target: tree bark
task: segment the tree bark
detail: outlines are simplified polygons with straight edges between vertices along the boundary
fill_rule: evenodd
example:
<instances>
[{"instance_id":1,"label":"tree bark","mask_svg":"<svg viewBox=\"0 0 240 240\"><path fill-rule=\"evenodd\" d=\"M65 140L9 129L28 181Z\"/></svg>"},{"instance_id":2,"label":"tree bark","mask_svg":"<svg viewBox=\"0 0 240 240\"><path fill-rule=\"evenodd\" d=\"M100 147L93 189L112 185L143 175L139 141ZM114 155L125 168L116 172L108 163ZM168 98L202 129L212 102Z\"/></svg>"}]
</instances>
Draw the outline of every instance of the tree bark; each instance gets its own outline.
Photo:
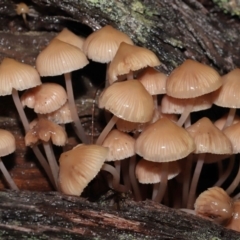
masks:
<instances>
[{"instance_id":1,"label":"tree bark","mask_svg":"<svg viewBox=\"0 0 240 240\"><path fill-rule=\"evenodd\" d=\"M58 193L17 192L9 191L0 192L0 235L2 239L24 239L32 237L35 239L129 239L144 239L155 240L174 239L178 240L182 239L189 240L195 239L230 240L240 239L240 234L236 232L228 230L214 223L177 210L171 209L151 201L137 202L131 201L121 197L116 210L116 206L111 206L111 202L114 198L114 194L109 194L106 199L102 199L97 202L90 202L82 198L62 195Z\"/></svg>"}]
</instances>

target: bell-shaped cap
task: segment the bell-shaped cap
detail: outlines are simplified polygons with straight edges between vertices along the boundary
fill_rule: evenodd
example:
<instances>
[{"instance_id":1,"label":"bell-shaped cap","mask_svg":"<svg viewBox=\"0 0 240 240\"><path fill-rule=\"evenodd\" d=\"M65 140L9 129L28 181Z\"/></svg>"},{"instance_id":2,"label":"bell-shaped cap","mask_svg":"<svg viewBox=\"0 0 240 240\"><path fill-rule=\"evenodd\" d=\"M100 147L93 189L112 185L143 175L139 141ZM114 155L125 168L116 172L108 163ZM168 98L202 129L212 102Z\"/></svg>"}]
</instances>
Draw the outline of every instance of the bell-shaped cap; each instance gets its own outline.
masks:
<instances>
[{"instance_id":1,"label":"bell-shaped cap","mask_svg":"<svg viewBox=\"0 0 240 240\"><path fill-rule=\"evenodd\" d=\"M186 130L180 127L165 117L158 119L155 123L150 125L145 128L136 141L135 148L136 153L143 157L144 159L155 162L167 162L179 160L187 156L195 150L195 146L194 142L192 138Z\"/></svg>"},{"instance_id":2,"label":"bell-shaped cap","mask_svg":"<svg viewBox=\"0 0 240 240\"><path fill-rule=\"evenodd\" d=\"M114 83L104 90L100 96L99 101L99 107L104 108L108 110L118 117L131 122L135 122L142 123L147 122L151 120L153 114L154 106L152 97L138 80L129 80L127 81Z\"/></svg>"},{"instance_id":3,"label":"bell-shaped cap","mask_svg":"<svg viewBox=\"0 0 240 240\"><path fill-rule=\"evenodd\" d=\"M159 60L155 54L151 51L145 48L140 47L132 45L122 42L120 45L118 50L115 56L110 64L108 71L108 78L111 85L113 82L118 80L117 76L127 74L131 71L136 71L143 68L148 67L155 67L160 65L161 64Z\"/></svg>"},{"instance_id":4,"label":"bell-shaped cap","mask_svg":"<svg viewBox=\"0 0 240 240\"><path fill-rule=\"evenodd\" d=\"M208 66L193 60L189 59L182 63L179 67L175 68L173 72L169 76L167 80L166 85L167 94L172 97L179 98L194 98L214 91L218 89L222 84L222 80L220 76L217 71L212 68Z\"/></svg>"},{"instance_id":5,"label":"bell-shaped cap","mask_svg":"<svg viewBox=\"0 0 240 240\"><path fill-rule=\"evenodd\" d=\"M124 33L108 25L94 32L88 36L84 43L83 48L84 53L86 54L88 58L94 61L103 63L107 63L111 61L114 57L122 41L132 45L133 43L131 39Z\"/></svg>"},{"instance_id":6,"label":"bell-shaped cap","mask_svg":"<svg viewBox=\"0 0 240 240\"><path fill-rule=\"evenodd\" d=\"M230 141L225 134L222 133L208 118L204 117L199 120L195 123L186 129L192 137L194 140L196 145L196 149L194 153L204 153L223 154L231 154L232 152L232 146Z\"/></svg>"},{"instance_id":7,"label":"bell-shaped cap","mask_svg":"<svg viewBox=\"0 0 240 240\"><path fill-rule=\"evenodd\" d=\"M78 48L74 46L54 38L49 44L38 56L36 62L36 67L41 77L42 76L55 76L60 75L74 71L80 69L84 67L89 63L84 53Z\"/></svg>"},{"instance_id":8,"label":"bell-shaped cap","mask_svg":"<svg viewBox=\"0 0 240 240\"><path fill-rule=\"evenodd\" d=\"M12 133L6 130L2 129L0 129L0 157L2 157L8 155L12 153L16 150L16 145L15 138Z\"/></svg>"},{"instance_id":9,"label":"bell-shaped cap","mask_svg":"<svg viewBox=\"0 0 240 240\"><path fill-rule=\"evenodd\" d=\"M119 131L120 130L114 129L108 134L103 143L102 146L107 147L109 148L108 157L107 155L106 161L111 161L122 160L129 157L133 156L135 153L134 144L135 146L135 139L127 134Z\"/></svg>"},{"instance_id":10,"label":"bell-shaped cap","mask_svg":"<svg viewBox=\"0 0 240 240\"><path fill-rule=\"evenodd\" d=\"M41 83L40 77L36 69L29 65L22 63L19 62L13 59L8 58L4 58L0 66L0 96L3 96L12 94L12 90L13 88L19 91L25 90L40 85Z\"/></svg>"}]
</instances>

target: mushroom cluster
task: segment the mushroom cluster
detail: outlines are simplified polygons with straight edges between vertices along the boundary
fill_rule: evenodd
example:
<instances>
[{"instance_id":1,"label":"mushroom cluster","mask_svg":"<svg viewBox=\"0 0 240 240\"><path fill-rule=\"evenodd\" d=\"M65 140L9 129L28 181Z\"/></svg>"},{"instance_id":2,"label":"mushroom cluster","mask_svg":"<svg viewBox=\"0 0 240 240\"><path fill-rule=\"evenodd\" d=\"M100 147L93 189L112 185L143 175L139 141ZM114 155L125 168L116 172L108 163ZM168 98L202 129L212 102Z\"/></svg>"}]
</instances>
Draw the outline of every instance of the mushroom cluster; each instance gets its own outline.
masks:
<instances>
[{"instance_id":1,"label":"mushroom cluster","mask_svg":"<svg viewBox=\"0 0 240 240\"><path fill-rule=\"evenodd\" d=\"M190 59L185 61L167 76L155 68L162 64L157 56L151 51L143 47L135 46L130 38L125 34L109 26L105 26L84 39L65 29L57 35L39 55L36 60L36 68L17 62L12 59L4 59L0 66L0 95L12 94L26 133L25 144L31 147L43 167L56 190L73 195L80 195L91 180L102 170L109 172L106 176L109 187L122 192L132 192L135 200L142 200L150 197L155 201L191 209L196 197L198 183L203 165L211 163L217 163L220 170L222 165L221 161L231 156L228 167L225 172L219 170L219 178L215 185L221 186L232 171L234 160L234 155L240 152L240 123L235 113L239 102L238 96L240 69L236 69L222 77L211 67ZM85 132L78 115L74 98L71 75L73 71L83 68L89 64L89 60L107 64L105 87L98 100L98 106L112 116L106 115L106 125L95 143L91 142ZM215 123L206 116L192 124L191 117L191 112L197 112L211 108L212 104L224 107L230 108L229 114ZM63 125L71 122L79 139L79 144L71 150L62 153L58 161L56 157L52 145L63 146L68 142L68 136ZM40 76L57 76L64 75L66 88L56 83L41 83ZM240 166L235 179L226 190L228 194L232 194L240 182ZM26 105L36 113L36 118L30 125L23 109ZM178 191L172 190L172 183L176 184ZM44 151L43 153L37 145L42 143ZM18 91L25 91L19 100ZM174 200L170 199L172 195Z\"/></svg>"}]
</instances>

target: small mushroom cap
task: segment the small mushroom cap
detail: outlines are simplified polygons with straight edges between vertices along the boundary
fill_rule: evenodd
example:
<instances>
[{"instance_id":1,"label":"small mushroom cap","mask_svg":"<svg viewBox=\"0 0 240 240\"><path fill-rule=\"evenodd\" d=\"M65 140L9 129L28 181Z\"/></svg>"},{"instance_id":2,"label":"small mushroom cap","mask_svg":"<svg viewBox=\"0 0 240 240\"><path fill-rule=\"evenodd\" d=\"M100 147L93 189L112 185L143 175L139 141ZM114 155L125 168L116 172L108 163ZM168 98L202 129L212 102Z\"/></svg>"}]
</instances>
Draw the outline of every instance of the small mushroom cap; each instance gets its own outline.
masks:
<instances>
[{"instance_id":1,"label":"small mushroom cap","mask_svg":"<svg viewBox=\"0 0 240 240\"><path fill-rule=\"evenodd\" d=\"M214 124L218 129L222 130L226 122L228 115L229 114L225 114L225 115L216 121L215 120ZM232 124L234 124L240 121L240 117L239 116L235 114L234 119Z\"/></svg>"},{"instance_id":2,"label":"small mushroom cap","mask_svg":"<svg viewBox=\"0 0 240 240\"><path fill-rule=\"evenodd\" d=\"M122 42L120 45L118 50L115 56L110 64L108 71L108 78L111 85L113 82L118 80L117 76L127 74L131 71L136 71L143 68L148 67L155 67L160 65L161 64L159 60L155 54L151 51L147 49Z\"/></svg>"},{"instance_id":3,"label":"small mushroom cap","mask_svg":"<svg viewBox=\"0 0 240 240\"><path fill-rule=\"evenodd\" d=\"M240 232L240 200L238 200L233 203L233 215L230 221L226 227L229 229L230 229Z\"/></svg>"},{"instance_id":4,"label":"small mushroom cap","mask_svg":"<svg viewBox=\"0 0 240 240\"><path fill-rule=\"evenodd\" d=\"M0 96L10 95L12 93L12 89L14 88L19 91L20 91L40 85L41 83L40 77L37 71L32 66L25 64L19 62L13 59L8 58L4 58L0 66Z\"/></svg>"},{"instance_id":5,"label":"small mushroom cap","mask_svg":"<svg viewBox=\"0 0 240 240\"><path fill-rule=\"evenodd\" d=\"M222 84L222 80L219 74L212 68L206 65L200 63L196 61L188 59L178 67L171 73L167 79L166 86L167 94L172 97L179 98L192 98L200 96L214 91L218 89Z\"/></svg>"},{"instance_id":6,"label":"small mushroom cap","mask_svg":"<svg viewBox=\"0 0 240 240\"><path fill-rule=\"evenodd\" d=\"M204 153L223 154L231 154L232 152L232 146L230 140L215 126L213 124L208 118L204 117L199 120L195 123L186 129L192 137L194 140L196 145L196 149L193 153Z\"/></svg>"},{"instance_id":7,"label":"small mushroom cap","mask_svg":"<svg viewBox=\"0 0 240 240\"><path fill-rule=\"evenodd\" d=\"M140 183L145 184L153 184L161 182L161 173L162 163L148 161L144 159L141 159L137 164L135 169L136 177ZM173 162L168 163L168 180L172 179L177 176L180 172L181 171L179 163L177 161L173 161Z\"/></svg>"},{"instance_id":8,"label":"small mushroom cap","mask_svg":"<svg viewBox=\"0 0 240 240\"><path fill-rule=\"evenodd\" d=\"M12 153L16 150L16 145L15 138L11 132L1 129L0 130L0 157L2 157L8 155Z\"/></svg>"},{"instance_id":9,"label":"small mushroom cap","mask_svg":"<svg viewBox=\"0 0 240 240\"><path fill-rule=\"evenodd\" d=\"M50 43L38 56L36 62L36 67L41 77L42 76L55 76L60 75L74 71L80 69L84 67L89 63L86 57L82 51L78 48L74 46L54 38Z\"/></svg>"},{"instance_id":10,"label":"small mushroom cap","mask_svg":"<svg viewBox=\"0 0 240 240\"><path fill-rule=\"evenodd\" d=\"M123 133L118 130L114 129L108 134L104 141L102 145L104 147L108 147L109 149L108 155L107 156L106 161L111 161L122 160L129 157L133 156L135 153L134 145L135 143L135 139L127 134L125 133Z\"/></svg>"},{"instance_id":11,"label":"small mushroom cap","mask_svg":"<svg viewBox=\"0 0 240 240\"><path fill-rule=\"evenodd\" d=\"M132 45L133 43L131 39L124 33L108 25L94 32L90 35L89 35L84 43L83 48L84 53L86 54L88 58L94 61L103 63L107 63L111 61L114 57L118 49L121 42L125 42Z\"/></svg>"},{"instance_id":12,"label":"small mushroom cap","mask_svg":"<svg viewBox=\"0 0 240 240\"><path fill-rule=\"evenodd\" d=\"M79 144L71 150L66 152L62 153L59 160L60 165L59 180L59 185L63 193L73 195L79 196L92 179L95 177L100 170L107 156L108 152L108 148L103 147L98 145L91 145Z\"/></svg>"},{"instance_id":13,"label":"small mushroom cap","mask_svg":"<svg viewBox=\"0 0 240 240\"><path fill-rule=\"evenodd\" d=\"M45 113L45 117L51 121L56 123L59 124L65 124L73 122L73 121L70 110L68 100L63 106L56 110L50 113L46 114Z\"/></svg>"},{"instance_id":14,"label":"small mushroom cap","mask_svg":"<svg viewBox=\"0 0 240 240\"><path fill-rule=\"evenodd\" d=\"M67 95L65 90L61 85L54 83L44 83L44 84L28 90L21 96L21 100L23 107L26 106L30 108L33 108L36 113L43 114L49 113L54 111L58 109L66 103L67 99Z\"/></svg>"},{"instance_id":15,"label":"small mushroom cap","mask_svg":"<svg viewBox=\"0 0 240 240\"><path fill-rule=\"evenodd\" d=\"M230 141L232 145L233 150L233 154L237 154L240 153L240 122L237 122L237 123L230 126L224 129L223 132L227 137Z\"/></svg>"},{"instance_id":16,"label":"small mushroom cap","mask_svg":"<svg viewBox=\"0 0 240 240\"><path fill-rule=\"evenodd\" d=\"M186 130L178 126L170 120L164 117L154 123L146 127L140 135L136 141L135 148L136 153L143 157L144 159L155 162L168 162L177 160L181 159L185 157L195 150L195 145L193 140L189 134Z\"/></svg>"},{"instance_id":17,"label":"small mushroom cap","mask_svg":"<svg viewBox=\"0 0 240 240\"><path fill-rule=\"evenodd\" d=\"M200 194L195 203L195 211L197 215L207 218L216 222L220 224L224 225L229 222L232 216L233 212L233 205L232 200L222 188L216 187L212 187Z\"/></svg>"},{"instance_id":18,"label":"small mushroom cap","mask_svg":"<svg viewBox=\"0 0 240 240\"><path fill-rule=\"evenodd\" d=\"M139 81L143 84L146 89L151 95L164 94L166 93L166 85L167 75L158 71L153 68L148 67L142 72L138 78Z\"/></svg>"},{"instance_id":19,"label":"small mushroom cap","mask_svg":"<svg viewBox=\"0 0 240 240\"><path fill-rule=\"evenodd\" d=\"M151 120L153 114L154 106L152 97L138 80L129 80L127 81L114 83L104 90L100 96L99 101L99 107L104 108L108 110L118 117L128 121L142 123L147 122Z\"/></svg>"},{"instance_id":20,"label":"small mushroom cap","mask_svg":"<svg viewBox=\"0 0 240 240\"><path fill-rule=\"evenodd\" d=\"M171 97L167 95L164 95L163 99L162 97L161 108L161 109L163 113L172 114L182 114L184 111L185 107L189 104L193 104L193 108L191 112L195 112L204 110L209 109L212 107L212 98L211 94L205 94L207 95L200 96L193 99L192 98L188 99L180 99Z\"/></svg>"},{"instance_id":21,"label":"small mushroom cap","mask_svg":"<svg viewBox=\"0 0 240 240\"><path fill-rule=\"evenodd\" d=\"M67 43L76 47L82 50L83 49L83 45L85 40L84 38L78 36L66 28L64 28L55 38L63 42Z\"/></svg>"},{"instance_id":22,"label":"small mushroom cap","mask_svg":"<svg viewBox=\"0 0 240 240\"><path fill-rule=\"evenodd\" d=\"M24 14L28 14L29 12L29 7L24 3L18 3L20 4L16 4L16 13L19 15Z\"/></svg>"},{"instance_id":23,"label":"small mushroom cap","mask_svg":"<svg viewBox=\"0 0 240 240\"><path fill-rule=\"evenodd\" d=\"M44 118L41 118L36 121L36 120L33 121L35 122L31 124L31 128L27 133L25 137L25 145L27 146L31 146L35 144L40 140L47 142L51 140L54 145L60 146L64 146L67 142L67 134L63 127L60 126Z\"/></svg>"},{"instance_id":24,"label":"small mushroom cap","mask_svg":"<svg viewBox=\"0 0 240 240\"><path fill-rule=\"evenodd\" d=\"M240 98L239 94L240 90L240 84L239 80L240 76L240 69L238 68L236 69L235 69L230 72L222 77L223 84L222 84L221 88L219 88L216 92L215 91L213 96L214 98L214 104L222 107L233 108L240 108Z\"/></svg>"}]
</instances>

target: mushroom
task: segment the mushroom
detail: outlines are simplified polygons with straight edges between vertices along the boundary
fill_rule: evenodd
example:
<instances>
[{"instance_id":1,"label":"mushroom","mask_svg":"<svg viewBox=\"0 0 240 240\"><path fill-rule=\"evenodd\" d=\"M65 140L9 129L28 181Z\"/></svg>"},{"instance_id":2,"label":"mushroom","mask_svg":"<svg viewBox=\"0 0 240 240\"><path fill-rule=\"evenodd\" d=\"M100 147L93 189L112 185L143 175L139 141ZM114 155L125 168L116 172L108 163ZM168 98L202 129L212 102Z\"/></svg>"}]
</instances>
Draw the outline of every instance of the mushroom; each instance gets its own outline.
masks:
<instances>
[{"instance_id":1,"label":"mushroom","mask_svg":"<svg viewBox=\"0 0 240 240\"><path fill-rule=\"evenodd\" d=\"M108 152L108 148L103 147L98 145L91 145L79 144L71 150L66 152L62 153L59 160L60 165L59 178L59 185L62 192L66 194L74 195L79 196L88 184L97 174L100 170L107 156Z\"/></svg>"},{"instance_id":2,"label":"mushroom","mask_svg":"<svg viewBox=\"0 0 240 240\"><path fill-rule=\"evenodd\" d=\"M212 187L200 194L196 200L194 206L196 214L203 217L213 221L219 224L225 225L231 220L233 212L233 202L232 200L222 188L216 187Z\"/></svg>"},{"instance_id":3,"label":"mushroom","mask_svg":"<svg viewBox=\"0 0 240 240\"><path fill-rule=\"evenodd\" d=\"M72 86L71 75L72 71L80 69L84 67L89 63L86 57L82 51L78 48L74 46L67 43L61 41L55 38L50 43L38 56L36 62L36 66L41 76L55 76L59 75L64 74L70 110L76 129L76 133L82 142L86 143L90 142L86 136L78 115L77 112L74 99Z\"/></svg>"},{"instance_id":4,"label":"mushroom","mask_svg":"<svg viewBox=\"0 0 240 240\"><path fill-rule=\"evenodd\" d=\"M4 177L11 189L15 190L19 190L15 183L14 182L11 176L8 172L3 163L1 157L3 157L12 153L16 150L15 138L14 137L11 132L1 129L0 130L0 169L3 174Z\"/></svg>"},{"instance_id":5,"label":"mushroom","mask_svg":"<svg viewBox=\"0 0 240 240\"><path fill-rule=\"evenodd\" d=\"M20 15L22 15L22 17L26 25L29 23L27 23L27 19L26 17L29 12L29 7L24 3L18 3L20 4L16 4L16 9L15 9L17 14Z\"/></svg>"}]
</instances>

